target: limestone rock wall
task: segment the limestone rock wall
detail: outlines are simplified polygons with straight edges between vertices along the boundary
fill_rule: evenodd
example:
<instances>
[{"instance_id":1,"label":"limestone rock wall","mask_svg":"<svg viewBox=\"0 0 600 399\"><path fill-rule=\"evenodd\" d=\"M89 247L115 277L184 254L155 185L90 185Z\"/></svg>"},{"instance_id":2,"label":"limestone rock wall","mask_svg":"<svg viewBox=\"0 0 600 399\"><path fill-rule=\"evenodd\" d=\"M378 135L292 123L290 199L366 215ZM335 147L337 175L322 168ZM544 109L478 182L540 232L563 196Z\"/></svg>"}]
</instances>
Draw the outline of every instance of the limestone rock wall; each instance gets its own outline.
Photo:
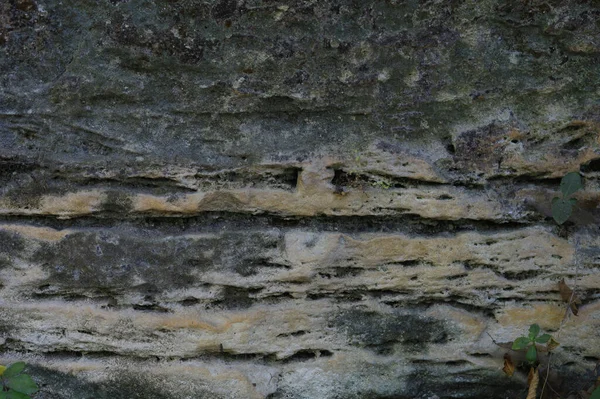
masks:
<instances>
[{"instance_id":1,"label":"limestone rock wall","mask_svg":"<svg viewBox=\"0 0 600 399\"><path fill-rule=\"evenodd\" d=\"M505 349L495 344L514 340L535 322L562 342L552 359L553 386L562 393L590 386L591 371L600 357L600 40L600 5L594 1L558 0L406 1L294 0L4 0L0 5L0 334L3 363L23 359L42 388L38 398L476 398L516 397L525 393L524 376L506 377L501 370ZM550 204L563 174L580 170L586 184L570 222L559 228L550 218ZM557 289L562 278L577 289L582 301L578 317L572 317L558 330L566 310Z\"/></svg>"}]
</instances>

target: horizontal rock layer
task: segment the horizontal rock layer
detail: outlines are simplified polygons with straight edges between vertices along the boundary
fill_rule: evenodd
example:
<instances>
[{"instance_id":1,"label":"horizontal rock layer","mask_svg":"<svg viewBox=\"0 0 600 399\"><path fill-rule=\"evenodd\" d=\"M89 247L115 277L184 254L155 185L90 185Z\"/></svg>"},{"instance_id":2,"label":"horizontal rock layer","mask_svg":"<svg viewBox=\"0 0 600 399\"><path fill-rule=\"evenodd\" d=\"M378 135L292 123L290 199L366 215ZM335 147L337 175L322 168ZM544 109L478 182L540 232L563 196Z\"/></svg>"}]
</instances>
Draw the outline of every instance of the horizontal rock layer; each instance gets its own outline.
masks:
<instances>
[{"instance_id":1,"label":"horizontal rock layer","mask_svg":"<svg viewBox=\"0 0 600 399\"><path fill-rule=\"evenodd\" d=\"M3 363L24 359L42 391L35 398L332 398L499 398L524 396L526 385L524 354L505 349L534 322L562 343L551 358L550 386L563 394L593 385L592 370L599 359L600 263L600 82L598 5L585 1L417 1L107 0L96 1L12 0L0 4L0 259L0 339ZM551 200L559 194L560 177L579 170L585 182L568 223L559 227L551 219ZM557 283L564 278L580 298L578 315L567 318ZM505 352L511 353L519 371L511 380L501 372Z\"/></svg>"}]
</instances>

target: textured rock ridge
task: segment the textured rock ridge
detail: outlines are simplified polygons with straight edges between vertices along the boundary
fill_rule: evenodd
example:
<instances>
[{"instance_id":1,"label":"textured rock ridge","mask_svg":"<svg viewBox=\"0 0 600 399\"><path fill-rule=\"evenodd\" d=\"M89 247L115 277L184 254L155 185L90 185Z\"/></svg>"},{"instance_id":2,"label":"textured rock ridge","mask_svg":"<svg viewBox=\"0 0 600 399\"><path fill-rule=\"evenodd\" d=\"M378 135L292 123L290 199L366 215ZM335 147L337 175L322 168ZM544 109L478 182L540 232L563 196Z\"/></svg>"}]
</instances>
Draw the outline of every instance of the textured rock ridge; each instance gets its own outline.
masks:
<instances>
[{"instance_id":1,"label":"textured rock ridge","mask_svg":"<svg viewBox=\"0 0 600 399\"><path fill-rule=\"evenodd\" d=\"M588 1L431 1L101 0L97 1L7 0L0 5L0 339L3 363L23 358L42 389L38 398L271 398L343 399L350 398L499 398L523 396L527 385L524 376L507 377L501 372L505 344L524 334L533 322L562 343L552 358L553 388L564 394L593 385L592 371L600 357L600 104L599 4ZM569 223L560 227L551 220L550 205L564 174L579 170L585 183ZM566 309L557 288L563 277L582 299L578 316L569 318L559 330ZM512 356L519 366L525 357L515 352Z\"/></svg>"}]
</instances>

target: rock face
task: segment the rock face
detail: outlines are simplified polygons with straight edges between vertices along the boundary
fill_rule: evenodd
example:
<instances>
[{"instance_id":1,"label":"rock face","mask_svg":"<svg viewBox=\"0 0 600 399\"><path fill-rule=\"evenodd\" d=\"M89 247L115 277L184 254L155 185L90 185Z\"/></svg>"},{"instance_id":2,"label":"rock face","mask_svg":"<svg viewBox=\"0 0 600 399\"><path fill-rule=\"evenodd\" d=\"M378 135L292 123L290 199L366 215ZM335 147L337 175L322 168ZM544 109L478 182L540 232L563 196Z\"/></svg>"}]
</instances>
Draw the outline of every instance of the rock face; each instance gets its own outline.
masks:
<instances>
[{"instance_id":1,"label":"rock face","mask_svg":"<svg viewBox=\"0 0 600 399\"><path fill-rule=\"evenodd\" d=\"M592 1L560 0L403 1L273 0L5 0L0 5L0 335L3 363L24 359L43 390L35 398L279 398L488 398L525 397L526 376L507 377L501 372L505 343L525 334L533 322L562 342L551 358L551 387L564 394L593 385L593 367L600 358L600 40L600 4ZM562 175L579 170L586 183L570 221L560 228L550 218L550 204ZM563 277L582 299L578 315L563 321L566 306L557 289ZM511 352L518 366L525 356Z\"/></svg>"}]
</instances>

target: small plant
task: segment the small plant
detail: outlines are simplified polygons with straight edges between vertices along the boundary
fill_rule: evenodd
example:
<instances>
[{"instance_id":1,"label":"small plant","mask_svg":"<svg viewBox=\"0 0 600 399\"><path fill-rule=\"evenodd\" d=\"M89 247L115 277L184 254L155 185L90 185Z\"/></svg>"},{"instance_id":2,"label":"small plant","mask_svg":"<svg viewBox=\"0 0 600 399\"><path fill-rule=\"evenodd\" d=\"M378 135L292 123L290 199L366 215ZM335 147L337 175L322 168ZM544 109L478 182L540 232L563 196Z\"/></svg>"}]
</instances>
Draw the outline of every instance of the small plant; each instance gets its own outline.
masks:
<instances>
[{"instance_id":1,"label":"small plant","mask_svg":"<svg viewBox=\"0 0 600 399\"><path fill-rule=\"evenodd\" d=\"M540 327L536 324L531 324L528 335L516 339L511 345L511 349L517 351L526 351L525 358L529 364L528 387L527 399L537 399L537 392L540 381L538 351L548 352L548 362L545 380L542 385L540 398L544 396L544 391L548 382L550 367L550 353L560 344L549 334L540 334ZM560 188L562 195L553 198L551 210L552 216L557 224L561 225L567 221L571 215L577 200L571 197L583 187L582 179L579 173L572 172L567 174L561 179ZM559 284L559 289L561 297L568 305L575 316L579 312L576 305L582 302L563 279ZM510 377L515 373L515 365L507 352L504 356L504 363L503 372ZM597 384L589 399L600 399L600 389ZM567 309L563 323L569 313ZM561 331L559 326L557 334Z\"/></svg>"},{"instance_id":2,"label":"small plant","mask_svg":"<svg viewBox=\"0 0 600 399\"><path fill-rule=\"evenodd\" d=\"M515 340L512 345L512 350L520 350L527 349L526 356L526 360L531 364L537 363L537 349L536 344L546 344L549 351L555 348L559 344L548 334L539 335L540 329L539 325L535 324L532 324L529 329L529 333L527 337L520 337Z\"/></svg>"},{"instance_id":3,"label":"small plant","mask_svg":"<svg viewBox=\"0 0 600 399\"><path fill-rule=\"evenodd\" d=\"M582 180L580 174L576 172L572 172L567 174L561 179L560 188L563 197L554 197L552 201L552 215L555 221L560 225L566 222L571 215L574 206L576 202L576 199L570 197L576 192L583 187Z\"/></svg>"},{"instance_id":4,"label":"small plant","mask_svg":"<svg viewBox=\"0 0 600 399\"><path fill-rule=\"evenodd\" d=\"M22 373L26 365L24 362L17 362L7 367L4 366L0 366L0 375L2 386L0 393L0 399L30 399L32 394L36 393L38 390L37 384L33 380L28 374Z\"/></svg>"}]
</instances>

